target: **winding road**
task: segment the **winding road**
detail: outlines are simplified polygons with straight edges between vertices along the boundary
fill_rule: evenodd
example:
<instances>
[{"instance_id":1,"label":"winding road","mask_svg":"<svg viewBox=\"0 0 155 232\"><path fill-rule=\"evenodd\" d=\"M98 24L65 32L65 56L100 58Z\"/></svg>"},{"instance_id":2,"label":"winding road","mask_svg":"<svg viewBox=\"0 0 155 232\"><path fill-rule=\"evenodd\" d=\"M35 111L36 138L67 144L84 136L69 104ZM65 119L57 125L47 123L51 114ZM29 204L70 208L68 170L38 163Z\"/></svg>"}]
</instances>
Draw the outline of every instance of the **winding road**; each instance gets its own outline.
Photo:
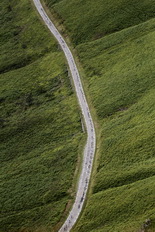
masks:
<instances>
[{"instance_id":1,"label":"winding road","mask_svg":"<svg viewBox=\"0 0 155 232\"><path fill-rule=\"evenodd\" d=\"M33 0L34 3L37 9L43 20L51 32L57 40L63 51L66 57L74 83L76 93L81 110L84 118L87 131L87 141L85 146L83 158L82 169L79 180L75 201L69 214L66 220L62 226L59 230L59 232L69 232L76 222L81 212L84 202L85 201L91 174L96 146L96 138L94 124L92 119L87 101L85 95L78 70L72 54L64 39L58 31L47 15L40 1L41 0Z\"/></svg>"}]
</instances>

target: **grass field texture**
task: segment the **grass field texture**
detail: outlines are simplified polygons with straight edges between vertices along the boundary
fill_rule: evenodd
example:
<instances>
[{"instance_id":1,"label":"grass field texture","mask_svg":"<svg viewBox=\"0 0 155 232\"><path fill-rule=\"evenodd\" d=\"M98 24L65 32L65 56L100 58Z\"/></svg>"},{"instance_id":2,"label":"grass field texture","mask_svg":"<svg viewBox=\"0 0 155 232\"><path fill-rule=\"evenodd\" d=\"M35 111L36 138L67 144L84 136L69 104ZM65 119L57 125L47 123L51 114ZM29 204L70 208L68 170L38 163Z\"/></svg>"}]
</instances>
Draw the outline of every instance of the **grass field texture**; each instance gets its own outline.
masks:
<instances>
[{"instance_id":1,"label":"grass field texture","mask_svg":"<svg viewBox=\"0 0 155 232\"><path fill-rule=\"evenodd\" d=\"M9 2L5 0L0 2L0 12L2 24L0 29L1 37L0 88L0 123L1 179L1 188L0 197L1 203L0 232L19 231L53 231L54 226L60 221L69 200L73 198L73 192L72 188L78 157L82 136L82 132L81 121L76 99L68 74L67 68L63 54L58 48L57 44L48 31L41 23L38 16L32 6L31 2L24 0Z\"/></svg>"},{"instance_id":2,"label":"grass field texture","mask_svg":"<svg viewBox=\"0 0 155 232\"><path fill-rule=\"evenodd\" d=\"M44 0L49 8L53 8L58 15L65 27L67 32L75 45L88 41L97 39L112 33L134 25L144 22L149 19L154 17L155 13L155 0L140 0L142 1L134 0L84 0L86 1L78 0Z\"/></svg>"},{"instance_id":3,"label":"grass field texture","mask_svg":"<svg viewBox=\"0 0 155 232\"><path fill-rule=\"evenodd\" d=\"M77 232L130 232L141 231L142 226L146 219L151 218L151 224L146 231L151 232L155 231L155 204L154 200L155 192L155 155L154 157L155 143L155 74L154 70L155 62L155 18L154 1L105 1L69 1L65 0L53 2L50 0L45 1L51 9L56 11L60 23L63 23L73 42L76 46L76 50L83 69L82 72L83 80L88 90L92 102L97 114L101 132L100 146L97 158L97 163L94 174L93 179L92 193L89 195L86 207L79 221L73 231Z\"/></svg>"},{"instance_id":4,"label":"grass field texture","mask_svg":"<svg viewBox=\"0 0 155 232\"><path fill-rule=\"evenodd\" d=\"M94 180L93 192L88 200L86 208L77 226L74 231L105 231L130 232L138 231L141 227L144 221L149 218L153 221L149 231L155 231L155 205L154 201L155 191L155 155L154 157L155 143L155 81L154 64L155 66L154 51L155 45L154 41L155 31L154 33L155 20L153 19L141 25L108 36L95 42L78 46L79 55L85 70L85 76L89 85L89 91L99 119L102 130L101 139L100 155Z\"/></svg>"}]
</instances>

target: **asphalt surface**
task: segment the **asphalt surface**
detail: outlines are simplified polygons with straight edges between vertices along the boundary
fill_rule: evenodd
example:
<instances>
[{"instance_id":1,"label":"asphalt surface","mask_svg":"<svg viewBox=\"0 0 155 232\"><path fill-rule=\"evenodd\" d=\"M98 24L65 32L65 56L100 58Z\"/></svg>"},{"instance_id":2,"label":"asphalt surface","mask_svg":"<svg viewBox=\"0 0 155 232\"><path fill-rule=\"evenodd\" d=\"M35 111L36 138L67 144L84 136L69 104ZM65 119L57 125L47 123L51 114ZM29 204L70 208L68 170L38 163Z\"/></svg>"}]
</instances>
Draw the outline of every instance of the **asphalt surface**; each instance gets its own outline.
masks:
<instances>
[{"instance_id":1,"label":"asphalt surface","mask_svg":"<svg viewBox=\"0 0 155 232\"><path fill-rule=\"evenodd\" d=\"M58 31L47 15L42 5L39 0L33 0L36 7L43 20L51 32L57 40L63 51L66 57L72 76L78 101L85 121L85 124L87 132L87 141L85 146L83 158L82 169L79 180L78 185L75 201L71 210L66 220L62 226L59 230L59 232L69 232L76 222L81 212L84 202L85 201L91 174L95 152L96 146L96 138L93 120L92 119L89 108L81 82L79 73L72 54L64 39Z\"/></svg>"}]
</instances>

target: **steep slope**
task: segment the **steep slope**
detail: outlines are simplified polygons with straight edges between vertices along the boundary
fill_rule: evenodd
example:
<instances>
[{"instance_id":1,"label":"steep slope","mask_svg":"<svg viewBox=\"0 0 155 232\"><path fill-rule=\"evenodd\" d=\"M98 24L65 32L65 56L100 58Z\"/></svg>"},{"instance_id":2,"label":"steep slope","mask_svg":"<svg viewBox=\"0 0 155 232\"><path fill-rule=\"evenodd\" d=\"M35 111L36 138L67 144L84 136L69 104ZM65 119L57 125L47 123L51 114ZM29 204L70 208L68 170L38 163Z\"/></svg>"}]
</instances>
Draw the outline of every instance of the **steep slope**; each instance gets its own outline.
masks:
<instances>
[{"instance_id":1,"label":"steep slope","mask_svg":"<svg viewBox=\"0 0 155 232\"><path fill-rule=\"evenodd\" d=\"M46 0L60 18L60 22L63 23L71 37L74 45L79 44L76 48L83 69L82 74L92 102L97 114L101 132L100 143L100 147L97 156L96 172L94 172L92 192L88 198L86 208L79 222L73 231L87 232L94 231L119 231L138 231L141 227L146 219L150 218L152 222L148 231L155 231L155 206L154 202L155 190L155 175L154 140L155 122L154 118L155 114L155 100L154 96L155 88L154 68L155 62L155 44L154 40L155 32L154 8L155 6L154 1L98 1L77 1L62 1L54 5L50 5L50 0ZM94 41L94 38L103 37ZM117 20L121 14L121 20ZM121 11L125 13L120 14Z\"/></svg>"},{"instance_id":2,"label":"steep slope","mask_svg":"<svg viewBox=\"0 0 155 232\"><path fill-rule=\"evenodd\" d=\"M48 0L44 0L48 7L54 10L60 18L72 40L75 45L88 41L96 39L131 26L144 22L149 19L154 17L155 13L155 0L140 0L142 1L134 0L84 0L86 1L78 0L54 0L56 1Z\"/></svg>"},{"instance_id":3,"label":"steep slope","mask_svg":"<svg viewBox=\"0 0 155 232\"><path fill-rule=\"evenodd\" d=\"M104 38L95 42L89 43L78 47L81 60L85 68L85 77L89 83L89 91L97 113L102 130L101 137L101 150L94 182L93 193L87 203L86 209L75 231L137 231L148 217L152 219L152 226L154 229L155 213L155 205L154 201L155 191L155 159L154 155L155 143L155 93L155 75L154 71L155 59L155 52L154 33L155 19L151 21Z\"/></svg>"},{"instance_id":4,"label":"steep slope","mask_svg":"<svg viewBox=\"0 0 155 232\"><path fill-rule=\"evenodd\" d=\"M2 24L0 29L1 35L1 57L0 68L1 72L0 79L0 91L1 95L0 100L1 105L0 116L0 123L1 179L1 191L0 196L1 204L0 231L46 231L51 230L61 219L68 202L72 200L73 192L72 188L78 157L82 136L81 120L75 95L74 96L68 73L67 68L63 54L59 50L55 41L41 23L30 2L26 0L14 1L9 2L4 0L0 2Z\"/></svg>"}]
</instances>

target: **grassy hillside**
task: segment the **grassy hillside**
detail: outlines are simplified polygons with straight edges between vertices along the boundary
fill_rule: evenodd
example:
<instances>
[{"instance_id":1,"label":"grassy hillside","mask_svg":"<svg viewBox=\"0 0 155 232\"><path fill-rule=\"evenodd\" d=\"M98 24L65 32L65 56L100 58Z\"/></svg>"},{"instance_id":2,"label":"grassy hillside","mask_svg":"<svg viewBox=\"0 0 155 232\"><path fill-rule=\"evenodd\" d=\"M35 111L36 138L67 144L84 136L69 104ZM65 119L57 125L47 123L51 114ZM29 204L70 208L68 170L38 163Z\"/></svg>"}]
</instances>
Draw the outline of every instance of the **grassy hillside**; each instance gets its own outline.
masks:
<instances>
[{"instance_id":1,"label":"grassy hillside","mask_svg":"<svg viewBox=\"0 0 155 232\"><path fill-rule=\"evenodd\" d=\"M34 13L32 9L32 4L26 0L23 1L18 4L14 0L8 2L4 0L0 4L0 18L1 22L0 29L0 33L1 41L0 39L1 50L0 73L22 67L34 61L49 51L57 51L57 46L55 43L55 41L49 38L49 34L46 28L42 26L38 18Z\"/></svg>"},{"instance_id":2,"label":"grassy hillside","mask_svg":"<svg viewBox=\"0 0 155 232\"><path fill-rule=\"evenodd\" d=\"M84 0L86 1L78 0L44 0L49 7L53 8L61 19L65 26L67 31L72 39L72 40L75 45L88 41L97 39L114 32L119 31L127 27L135 25L145 21L155 16L155 0L114 0Z\"/></svg>"},{"instance_id":3,"label":"grassy hillside","mask_svg":"<svg viewBox=\"0 0 155 232\"><path fill-rule=\"evenodd\" d=\"M76 98L71 86L65 61L63 54L58 49L57 45L46 28L41 23L30 2L26 0L10 1L4 0L0 2L0 12L2 24L0 30L1 35L0 90L0 132L1 170L0 174L1 178L1 186L0 199L1 203L0 232L19 231L51 231L61 218L64 211L69 200L71 200L72 186L82 135L82 131Z\"/></svg>"},{"instance_id":4,"label":"grassy hillside","mask_svg":"<svg viewBox=\"0 0 155 232\"><path fill-rule=\"evenodd\" d=\"M76 47L83 69L83 77L96 112L101 131L100 146L93 178L92 192L89 196L85 209L81 218L73 231L78 232L132 232L139 231L146 219L150 218L152 222L146 232L155 232L155 160L154 156L155 132L155 70L155 41L155 4L154 0L131 1L119 0L115 1L99 0L80 1L70 0L45 0L49 7L56 12L73 42ZM70 192L77 159L78 147L82 137L81 132L80 117L77 111L77 104L70 85L62 53L58 50L54 40L50 38L47 30L41 25L30 4L27 0L9 3L3 0L0 4L2 18L1 33L2 60L0 65L1 115L1 166L2 189L1 198L2 202L1 231L37 230L44 231L52 228L60 219L68 201L71 197Z\"/></svg>"},{"instance_id":5,"label":"grassy hillside","mask_svg":"<svg viewBox=\"0 0 155 232\"><path fill-rule=\"evenodd\" d=\"M101 139L101 151L94 182L93 192L88 200L86 208L82 217L74 231L92 231L96 232L101 231L134 232L141 228L142 224L147 218L151 218L152 222L152 226L150 231L155 231L155 204L154 200L155 192L155 158L154 154L155 146L155 77L154 67L155 63L155 46L154 39L155 33L154 29L155 25L154 19L140 25L103 38L97 41L78 46L79 55L85 70L85 77L89 84L89 91L99 119L102 130Z\"/></svg>"},{"instance_id":6,"label":"grassy hillside","mask_svg":"<svg viewBox=\"0 0 155 232\"><path fill-rule=\"evenodd\" d=\"M155 192L155 160L154 155L155 145L155 94L155 74L154 70L155 60L155 44L154 40L155 34L155 4L154 0L146 1L105 1L73 1L62 0L53 5L52 0L46 0L51 9L55 10L70 36L74 44L78 53L79 59L83 67L83 74L84 82L87 86L92 103L96 110L101 131L100 146L97 161L96 171L93 177L93 185L92 192L89 197L84 211L79 222L73 231L77 232L132 232L139 231L146 219L151 218L151 224L147 231L155 231L155 204L154 200Z\"/></svg>"}]
</instances>

